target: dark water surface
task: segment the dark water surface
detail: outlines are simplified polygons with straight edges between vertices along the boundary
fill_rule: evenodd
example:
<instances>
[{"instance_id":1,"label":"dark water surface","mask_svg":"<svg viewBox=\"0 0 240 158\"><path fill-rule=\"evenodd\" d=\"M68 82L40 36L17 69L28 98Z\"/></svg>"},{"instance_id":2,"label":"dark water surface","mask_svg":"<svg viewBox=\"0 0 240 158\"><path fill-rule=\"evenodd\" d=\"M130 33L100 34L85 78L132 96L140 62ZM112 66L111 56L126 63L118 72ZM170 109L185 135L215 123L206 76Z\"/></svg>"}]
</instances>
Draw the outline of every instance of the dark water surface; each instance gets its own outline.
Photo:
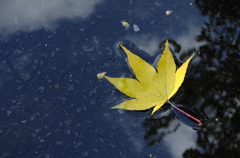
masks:
<instances>
[{"instance_id":1,"label":"dark water surface","mask_svg":"<svg viewBox=\"0 0 240 158\"><path fill-rule=\"evenodd\" d=\"M167 158L192 157L231 158L240 157L240 88L239 84L240 58L239 50L240 46L240 7L238 1L212 0L197 0L143 1L127 0L121 1L99 0L86 1L82 0L36 1L25 0L19 1L0 1L0 158L11 157L25 158L29 157L44 158L106 157L119 158L142 157ZM181 108L205 122L200 128L196 123L175 110L170 108L167 104L151 118L151 110L141 112L117 110L113 110L109 108L122 102L128 98L117 90L106 80L97 80L96 73L107 71L109 76L116 77L134 77L126 61L126 56L118 46L120 42L148 62L152 64L162 51L160 46L169 38L174 55L181 61L185 61L190 55L196 54L190 65L183 85L171 101ZM127 21L130 27L123 26L121 21ZM165 15L168 10L173 11L170 15Z\"/></svg>"}]
</instances>

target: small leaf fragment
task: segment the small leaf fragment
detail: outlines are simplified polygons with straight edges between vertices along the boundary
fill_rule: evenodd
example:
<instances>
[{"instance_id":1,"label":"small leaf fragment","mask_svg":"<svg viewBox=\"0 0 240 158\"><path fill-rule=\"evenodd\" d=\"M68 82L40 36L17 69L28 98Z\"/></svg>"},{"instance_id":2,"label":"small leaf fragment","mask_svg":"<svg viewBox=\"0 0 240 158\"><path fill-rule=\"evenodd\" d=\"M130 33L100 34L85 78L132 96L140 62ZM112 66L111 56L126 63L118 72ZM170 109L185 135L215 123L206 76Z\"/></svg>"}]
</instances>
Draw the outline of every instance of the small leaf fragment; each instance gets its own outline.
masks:
<instances>
[{"instance_id":1,"label":"small leaf fragment","mask_svg":"<svg viewBox=\"0 0 240 158\"><path fill-rule=\"evenodd\" d=\"M123 21L121 22L123 27L125 27L126 30L128 30L130 26L130 25L127 21Z\"/></svg>"},{"instance_id":2,"label":"small leaf fragment","mask_svg":"<svg viewBox=\"0 0 240 158\"><path fill-rule=\"evenodd\" d=\"M122 26L127 27L129 27L129 23L126 21L122 21L121 24L122 22Z\"/></svg>"},{"instance_id":3,"label":"small leaf fragment","mask_svg":"<svg viewBox=\"0 0 240 158\"><path fill-rule=\"evenodd\" d=\"M97 76L98 79L102 79L105 75L107 72L100 72L102 73L98 73Z\"/></svg>"},{"instance_id":4,"label":"small leaf fragment","mask_svg":"<svg viewBox=\"0 0 240 158\"><path fill-rule=\"evenodd\" d=\"M173 11L169 10L168 9L165 13L167 14L165 15L171 15Z\"/></svg>"}]
</instances>

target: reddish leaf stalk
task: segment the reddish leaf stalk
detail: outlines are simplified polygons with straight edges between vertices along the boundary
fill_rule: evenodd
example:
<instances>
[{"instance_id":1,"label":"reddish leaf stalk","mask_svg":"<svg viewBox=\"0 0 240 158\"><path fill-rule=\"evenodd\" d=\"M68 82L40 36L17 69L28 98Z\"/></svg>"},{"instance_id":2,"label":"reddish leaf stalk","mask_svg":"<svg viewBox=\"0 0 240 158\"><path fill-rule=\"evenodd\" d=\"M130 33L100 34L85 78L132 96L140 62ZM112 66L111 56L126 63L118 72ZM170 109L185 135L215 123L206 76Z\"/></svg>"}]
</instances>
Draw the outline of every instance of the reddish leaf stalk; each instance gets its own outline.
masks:
<instances>
[{"instance_id":1,"label":"reddish leaf stalk","mask_svg":"<svg viewBox=\"0 0 240 158\"><path fill-rule=\"evenodd\" d=\"M196 121L197 123L198 121L198 125L201 126L202 124L202 122L198 119L187 113L180 109L174 105L169 101L167 102L173 107L187 116L192 119Z\"/></svg>"}]
</instances>

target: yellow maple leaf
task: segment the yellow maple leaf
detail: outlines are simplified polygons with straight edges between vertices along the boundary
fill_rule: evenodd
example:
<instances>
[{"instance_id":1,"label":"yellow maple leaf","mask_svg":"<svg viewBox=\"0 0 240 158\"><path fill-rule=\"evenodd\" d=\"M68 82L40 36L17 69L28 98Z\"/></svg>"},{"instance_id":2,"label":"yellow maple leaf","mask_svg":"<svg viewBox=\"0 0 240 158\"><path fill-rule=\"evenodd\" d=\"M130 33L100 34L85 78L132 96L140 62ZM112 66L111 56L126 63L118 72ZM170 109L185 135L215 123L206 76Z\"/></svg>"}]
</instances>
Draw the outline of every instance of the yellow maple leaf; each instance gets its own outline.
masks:
<instances>
[{"instance_id":1,"label":"yellow maple leaf","mask_svg":"<svg viewBox=\"0 0 240 158\"><path fill-rule=\"evenodd\" d=\"M168 41L166 41L165 47L157 66L157 68L155 68L145 61L138 56L134 54L122 45L120 45L121 49L126 53L130 67L131 67L137 79L129 78L115 78L104 76L107 80L113 84L117 89L128 96L133 98L111 108L115 109L116 108L130 110L145 110L154 107L152 113L153 114L160 108L162 107L165 102L169 102L169 100L177 91L181 85L184 79L188 65L193 56L192 56L184 63L183 63L181 67L176 70L176 65L168 44Z\"/></svg>"}]
</instances>

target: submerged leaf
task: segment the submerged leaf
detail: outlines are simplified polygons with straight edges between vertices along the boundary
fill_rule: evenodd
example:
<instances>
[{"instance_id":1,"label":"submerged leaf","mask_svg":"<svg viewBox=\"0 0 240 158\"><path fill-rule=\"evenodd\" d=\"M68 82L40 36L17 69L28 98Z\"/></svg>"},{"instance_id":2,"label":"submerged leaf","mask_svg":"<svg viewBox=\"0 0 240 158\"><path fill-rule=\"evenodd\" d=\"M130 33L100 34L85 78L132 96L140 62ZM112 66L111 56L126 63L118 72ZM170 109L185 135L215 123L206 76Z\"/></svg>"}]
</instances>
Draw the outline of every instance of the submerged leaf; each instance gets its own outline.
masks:
<instances>
[{"instance_id":1,"label":"submerged leaf","mask_svg":"<svg viewBox=\"0 0 240 158\"><path fill-rule=\"evenodd\" d=\"M115 78L104 76L111 83L120 91L133 99L128 100L116 106L111 108L116 108L130 110L145 110L154 107L152 114L155 112L167 101L175 94L181 85L184 79L188 65L193 56L191 56L176 72L176 65L168 44L168 41L166 41L166 44L156 69L148 63L146 62L138 56L134 54L121 44L120 47L126 53L129 64L133 71L137 79L127 78Z\"/></svg>"}]
</instances>

